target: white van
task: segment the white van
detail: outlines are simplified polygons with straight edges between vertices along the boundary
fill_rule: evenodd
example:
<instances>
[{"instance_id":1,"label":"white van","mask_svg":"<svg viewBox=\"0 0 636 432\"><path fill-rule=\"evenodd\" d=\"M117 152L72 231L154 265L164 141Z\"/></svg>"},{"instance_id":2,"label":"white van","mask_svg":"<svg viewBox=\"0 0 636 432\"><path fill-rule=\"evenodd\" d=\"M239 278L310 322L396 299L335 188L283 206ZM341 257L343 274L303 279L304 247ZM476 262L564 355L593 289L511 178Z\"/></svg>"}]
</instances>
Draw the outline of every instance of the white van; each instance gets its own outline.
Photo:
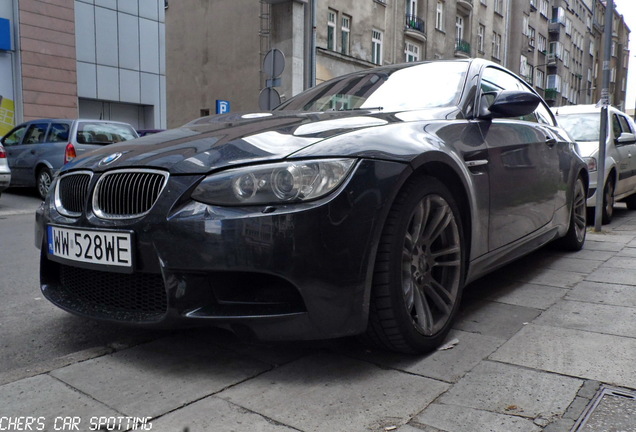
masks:
<instances>
[{"instance_id":1,"label":"white van","mask_svg":"<svg viewBox=\"0 0 636 432\"><path fill-rule=\"evenodd\" d=\"M602 223L606 224L611 221L613 214L613 206L615 201L624 201L629 209L636 210L636 126L632 118L612 106L608 110L609 120L609 129L606 150ZM578 144L581 157L587 162L590 176L588 197L587 204L588 208L594 208L596 203L598 152L599 150L600 120L601 109L593 105L572 105L552 108L561 127L565 129Z\"/></svg>"}]
</instances>

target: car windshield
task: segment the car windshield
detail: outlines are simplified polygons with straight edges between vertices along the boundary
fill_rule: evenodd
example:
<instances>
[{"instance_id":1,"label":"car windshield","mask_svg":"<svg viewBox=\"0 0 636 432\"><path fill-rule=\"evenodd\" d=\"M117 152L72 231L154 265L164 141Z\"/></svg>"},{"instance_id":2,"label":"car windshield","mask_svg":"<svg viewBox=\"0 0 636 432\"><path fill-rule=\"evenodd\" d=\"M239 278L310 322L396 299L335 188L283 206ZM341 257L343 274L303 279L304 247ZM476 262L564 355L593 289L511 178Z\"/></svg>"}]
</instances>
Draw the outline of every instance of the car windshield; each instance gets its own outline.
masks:
<instances>
[{"instance_id":1,"label":"car windshield","mask_svg":"<svg viewBox=\"0 0 636 432\"><path fill-rule=\"evenodd\" d=\"M600 127L600 113L578 113L576 114L559 114L557 118L559 125L568 132L568 133L575 141L599 141Z\"/></svg>"},{"instance_id":2,"label":"car windshield","mask_svg":"<svg viewBox=\"0 0 636 432\"><path fill-rule=\"evenodd\" d=\"M77 136L77 142L81 144L107 144L125 141L137 138L137 134L131 126L125 124L94 122L82 122L78 125Z\"/></svg>"},{"instance_id":3,"label":"car windshield","mask_svg":"<svg viewBox=\"0 0 636 432\"><path fill-rule=\"evenodd\" d=\"M365 73L358 73L331 80L302 93L279 106L275 110L291 110L314 111L379 109L386 111L401 111L417 109L443 107L455 105L460 97L469 62L434 62L415 65L395 70L390 69L370 70Z\"/></svg>"}]
</instances>

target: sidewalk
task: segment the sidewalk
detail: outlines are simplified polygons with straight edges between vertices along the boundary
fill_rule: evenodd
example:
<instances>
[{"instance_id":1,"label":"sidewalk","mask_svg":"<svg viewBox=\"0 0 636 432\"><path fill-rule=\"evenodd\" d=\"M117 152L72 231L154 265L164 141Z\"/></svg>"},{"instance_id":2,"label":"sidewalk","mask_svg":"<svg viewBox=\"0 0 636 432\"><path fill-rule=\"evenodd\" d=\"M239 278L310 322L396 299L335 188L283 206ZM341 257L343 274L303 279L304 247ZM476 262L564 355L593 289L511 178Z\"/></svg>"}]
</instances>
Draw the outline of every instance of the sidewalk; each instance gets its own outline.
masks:
<instances>
[{"instance_id":1,"label":"sidewalk","mask_svg":"<svg viewBox=\"0 0 636 432\"><path fill-rule=\"evenodd\" d=\"M500 432L636 431L636 400L631 392L636 386L636 213L617 205L615 220L600 233L589 232L584 250L571 254L544 249L478 281L467 288L461 314L448 340L456 340L450 349L419 357L368 350L353 340L280 344L244 343L219 330L201 329L185 331L142 345L98 348L27 371L14 371L15 378L0 386L0 430L123 430L244 432L301 431Z\"/></svg>"}]
</instances>

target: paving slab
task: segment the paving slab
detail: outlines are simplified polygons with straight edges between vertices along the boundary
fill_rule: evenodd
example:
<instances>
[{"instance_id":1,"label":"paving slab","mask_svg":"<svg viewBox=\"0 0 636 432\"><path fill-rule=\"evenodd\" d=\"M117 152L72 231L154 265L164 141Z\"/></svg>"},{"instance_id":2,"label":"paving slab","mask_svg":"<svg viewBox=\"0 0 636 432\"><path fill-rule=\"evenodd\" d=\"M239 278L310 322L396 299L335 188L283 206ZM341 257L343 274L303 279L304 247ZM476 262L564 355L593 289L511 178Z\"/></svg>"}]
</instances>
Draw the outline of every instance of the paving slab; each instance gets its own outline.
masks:
<instances>
[{"instance_id":1,"label":"paving slab","mask_svg":"<svg viewBox=\"0 0 636 432\"><path fill-rule=\"evenodd\" d=\"M9 428L8 423L3 424L3 430L61 430L65 420L72 421L77 424L79 430L90 430L91 418L107 417L111 418L121 416L122 414L48 375L39 375L0 386L0 416L16 419L21 417L25 420L20 427ZM31 418L31 426L26 426L27 418Z\"/></svg>"},{"instance_id":2,"label":"paving slab","mask_svg":"<svg viewBox=\"0 0 636 432\"><path fill-rule=\"evenodd\" d=\"M616 256L623 256L636 257L636 240L633 245L631 243L616 254Z\"/></svg>"},{"instance_id":3,"label":"paving slab","mask_svg":"<svg viewBox=\"0 0 636 432\"><path fill-rule=\"evenodd\" d=\"M586 330L592 332L621 336L632 337L636 337L636 309L628 307L585 302L563 300L559 302L535 320L534 324L573 329Z\"/></svg>"},{"instance_id":4,"label":"paving slab","mask_svg":"<svg viewBox=\"0 0 636 432\"><path fill-rule=\"evenodd\" d=\"M596 233L592 231L588 231L586 238L586 245L588 240L593 241L600 241L604 242L620 244L625 245L629 243L634 240L634 234L618 231L616 231L611 227L600 233Z\"/></svg>"},{"instance_id":5,"label":"paving slab","mask_svg":"<svg viewBox=\"0 0 636 432\"><path fill-rule=\"evenodd\" d=\"M636 285L622 285L583 281L574 288L568 292L564 299L568 300L583 301L588 302L621 306L636 308Z\"/></svg>"},{"instance_id":6,"label":"paving slab","mask_svg":"<svg viewBox=\"0 0 636 432\"><path fill-rule=\"evenodd\" d=\"M468 332L477 333L501 339L508 339L520 330L526 323L530 322L540 314L541 310L537 309L495 302L485 301L475 301L460 310L453 328Z\"/></svg>"},{"instance_id":7,"label":"paving slab","mask_svg":"<svg viewBox=\"0 0 636 432\"><path fill-rule=\"evenodd\" d=\"M51 372L52 375L111 407L130 416L155 417L255 376L271 368L271 366L243 355L207 344L202 340L198 341L180 337L176 338L170 337L106 356L86 361Z\"/></svg>"},{"instance_id":8,"label":"paving slab","mask_svg":"<svg viewBox=\"0 0 636 432\"><path fill-rule=\"evenodd\" d=\"M491 355L489 359L581 378L596 380L606 383L636 389L636 339L571 329L529 324Z\"/></svg>"},{"instance_id":9,"label":"paving slab","mask_svg":"<svg viewBox=\"0 0 636 432\"><path fill-rule=\"evenodd\" d=\"M579 251L573 252L556 252L555 255L577 259L599 261L605 261L620 253L616 251L611 251L595 250L588 248L588 242L586 241L584 248Z\"/></svg>"},{"instance_id":10,"label":"paving slab","mask_svg":"<svg viewBox=\"0 0 636 432\"><path fill-rule=\"evenodd\" d=\"M500 280L492 280L487 278L476 282L468 287L465 293L465 297L470 298L479 298L496 302L538 309L545 310L565 296L569 289L534 284L523 282L515 282Z\"/></svg>"},{"instance_id":11,"label":"paving slab","mask_svg":"<svg viewBox=\"0 0 636 432\"><path fill-rule=\"evenodd\" d=\"M273 420L303 431L345 431L349 432L375 430L390 426L399 426L406 423L418 412L449 388L448 384L427 378L392 370L383 369L369 363L347 357L329 354L316 354L277 368L252 379L247 383L239 384L221 392L217 396L251 411L256 412Z\"/></svg>"},{"instance_id":12,"label":"paving slab","mask_svg":"<svg viewBox=\"0 0 636 432\"><path fill-rule=\"evenodd\" d=\"M636 260L632 257L627 257L617 256L605 262L602 267L606 268L610 268L629 269L636 270Z\"/></svg>"},{"instance_id":13,"label":"paving slab","mask_svg":"<svg viewBox=\"0 0 636 432\"><path fill-rule=\"evenodd\" d=\"M213 431L218 432L293 432L298 430L288 427L265 417L257 413L252 412L213 396L211 396L168 414L152 422L152 429L158 431L169 431L180 432L186 430L193 432Z\"/></svg>"},{"instance_id":14,"label":"paving slab","mask_svg":"<svg viewBox=\"0 0 636 432\"><path fill-rule=\"evenodd\" d=\"M532 420L512 415L507 415L453 405L447 405L435 403L429 406L420 414L415 418L413 424L420 423L440 429L444 431L461 432L474 432L478 431L499 432L539 432L542 428L534 423Z\"/></svg>"},{"instance_id":15,"label":"paving slab","mask_svg":"<svg viewBox=\"0 0 636 432\"><path fill-rule=\"evenodd\" d=\"M608 242L603 239L599 239L595 240L591 238L586 238L586 241L584 247L585 250L594 251L617 252L621 250L625 247L625 244L621 243ZM589 232L588 230L588 235L590 235Z\"/></svg>"},{"instance_id":16,"label":"paving slab","mask_svg":"<svg viewBox=\"0 0 636 432\"><path fill-rule=\"evenodd\" d=\"M481 410L503 414L512 414L533 419L540 417L547 419L563 414L576 396L579 389L583 384L582 380L506 364L485 361L477 366L447 392L439 398L437 402L449 405L463 406Z\"/></svg>"},{"instance_id":17,"label":"paving slab","mask_svg":"<svg viewBox=\"0 0 636 432\"><path fill-rule=\"evenodd\" d=\"M409 373L423 376L447 382L456 382L504 343L503 339L457 330L451 330L445 343L457 340L457 344L449 349L437 351L425 356L413 356L378 350L363 349L346 353L360 359L388 368L405 371Z\"/></svg>"},{"instance_id":18,"label":"paving slab","mask_svg":"<svg viewBox=\"0 0 636 432\"><path fill-rule=\"evenodd\" d=\"M601 267L585 278L588 281L599 282L611 284L619 284L636 286L636 270L632 269L611 268L607 267Z\"/></svg>"}]
</instances>

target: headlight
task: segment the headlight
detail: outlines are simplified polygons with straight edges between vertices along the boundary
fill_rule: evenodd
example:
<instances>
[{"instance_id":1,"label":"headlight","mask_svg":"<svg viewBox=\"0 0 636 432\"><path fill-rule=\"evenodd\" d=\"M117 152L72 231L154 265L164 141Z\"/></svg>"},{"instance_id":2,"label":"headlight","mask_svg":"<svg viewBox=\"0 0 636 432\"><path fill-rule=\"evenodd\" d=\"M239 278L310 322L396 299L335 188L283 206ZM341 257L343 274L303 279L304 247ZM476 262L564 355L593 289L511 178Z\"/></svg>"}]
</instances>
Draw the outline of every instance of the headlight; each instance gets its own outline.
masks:
<instances>
[{"instance_id":1,"label":"headlight","mask_svg":"<svg viewBox=\"0 0 636 432\"><path fill-rule=\"evenodd\" d=\"M199 184L192 194L193 199L205 203L219 205L256 205L289 203L306 201L319 198L326 195L335 189L344 181L354 164L355 159L326 159L322 160L297 161L238 168L216 173L208 176Z\"/></svg>"},{"instance_id":2,"label":"headlight","mask_svg":"<svg viewBox=\"0 0 636 432\"><path fill-rule=\"evenodd\" d=\"M597 170L597 162L596 158L592 157L587 157L583 160L587 163L588 171L592 172Z\"/></svg>"}]
</instances>

